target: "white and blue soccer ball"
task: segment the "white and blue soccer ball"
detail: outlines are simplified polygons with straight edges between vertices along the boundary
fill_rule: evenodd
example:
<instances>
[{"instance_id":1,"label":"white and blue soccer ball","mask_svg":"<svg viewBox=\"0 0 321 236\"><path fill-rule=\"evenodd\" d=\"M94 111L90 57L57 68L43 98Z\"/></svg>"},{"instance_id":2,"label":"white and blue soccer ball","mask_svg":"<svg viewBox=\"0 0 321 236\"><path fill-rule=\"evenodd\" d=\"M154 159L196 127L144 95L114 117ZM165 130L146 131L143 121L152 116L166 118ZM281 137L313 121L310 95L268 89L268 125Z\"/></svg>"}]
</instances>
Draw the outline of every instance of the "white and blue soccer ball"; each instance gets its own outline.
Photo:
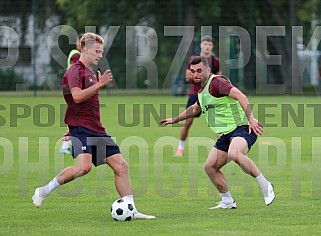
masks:
<instances>
[{"instance_id":1,"label":"white and blue soccer ball","mask_svg":"<svg viewBox=\"0 0 321 236\"><path fill-rule=\"evenodd\" d=\"M125 199L119 198L121 199L118 199L114 202L113 203L111 207L111 215L114 220L119 221L130 221L134 216L134 206L132 202L126 199Z\"/></svg>"}]
</instances>

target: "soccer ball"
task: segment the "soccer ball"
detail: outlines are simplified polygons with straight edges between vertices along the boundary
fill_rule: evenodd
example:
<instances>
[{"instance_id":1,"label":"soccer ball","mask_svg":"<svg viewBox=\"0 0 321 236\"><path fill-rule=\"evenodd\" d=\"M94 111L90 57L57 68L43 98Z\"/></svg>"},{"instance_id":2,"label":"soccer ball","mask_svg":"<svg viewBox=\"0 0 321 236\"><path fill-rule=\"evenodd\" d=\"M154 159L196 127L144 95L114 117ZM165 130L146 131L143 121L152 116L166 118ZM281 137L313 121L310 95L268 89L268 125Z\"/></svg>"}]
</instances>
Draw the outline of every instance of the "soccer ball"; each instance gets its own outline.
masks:
<instances>
[{"instance_id":1,"label":"soccer ball","mask_svg":"<svg viewBox=\"0 0 321 236\"><path fill-rule=\"evenodd\" d=\"M113 203L111 207L111 215L114 220L119 221L129 221L133 218L134 214L134 206L130 200L120 198Z\"/></svg>"}]
</instances>

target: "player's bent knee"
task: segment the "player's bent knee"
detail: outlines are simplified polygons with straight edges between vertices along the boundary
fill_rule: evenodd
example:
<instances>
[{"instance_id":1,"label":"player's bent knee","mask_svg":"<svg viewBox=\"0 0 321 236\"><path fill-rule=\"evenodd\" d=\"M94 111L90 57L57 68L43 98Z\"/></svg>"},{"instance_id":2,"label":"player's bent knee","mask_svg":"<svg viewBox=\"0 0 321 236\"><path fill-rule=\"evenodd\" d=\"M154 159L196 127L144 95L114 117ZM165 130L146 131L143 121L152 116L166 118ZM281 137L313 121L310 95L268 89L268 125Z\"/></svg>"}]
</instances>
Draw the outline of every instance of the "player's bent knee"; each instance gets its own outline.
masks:
<instances>
[{"instance_id":1,"label":"player's bent knee","mask_svg":"<svg viewBox=\"0 0 321 236\"><path fill-rule=\"evenodd\" d=\"M87 165L89 166L84 166L80 168L80 171L82 175L86 175L87 174L91 171L92 167L91 165Z\"/></svg>"},{"instance_id":2,"label":"player's bent knee","mask_svg":"<svg viewBox=\"0 0 321 236\"><path fill-rule=\"evenodd\" d=\"M239 157L238 153L233 151L229 151L228 154L228 159L232 160L236 162L238 161Z\"/></svg>"},{"instance_id":3,"label":"player's bent knee","mask_svg":"<svg viewBox=\"0 0 321 236\"><path fill-rule=\"evenodd\" d=\"M205 172L208 174L216 173L215 172L215 170L213 166L205 164L204 167Z\"/></svg>"}]
</instances>

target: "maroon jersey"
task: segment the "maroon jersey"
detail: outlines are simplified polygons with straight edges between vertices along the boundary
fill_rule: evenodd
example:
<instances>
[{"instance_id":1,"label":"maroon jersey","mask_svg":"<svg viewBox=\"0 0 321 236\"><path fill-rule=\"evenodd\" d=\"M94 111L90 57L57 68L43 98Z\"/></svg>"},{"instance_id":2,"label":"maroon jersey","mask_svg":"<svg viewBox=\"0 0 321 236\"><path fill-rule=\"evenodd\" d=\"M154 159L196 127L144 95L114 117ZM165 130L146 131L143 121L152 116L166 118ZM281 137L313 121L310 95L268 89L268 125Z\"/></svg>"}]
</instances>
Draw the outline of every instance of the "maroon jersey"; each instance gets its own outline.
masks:
<instances>
[{"instance_id":1,"label":"maroon jersey","mask_svg":"<svg viewBox=\"0 0 321 236\"><path fill-rule=\"evenodd\" d=\"M209 65L213 74L218 74L220 71L219 61L218 57L211 55L211 56L207 58ZM198 91L202 88L201 87L200 83L191 82L190 84L189 95L198 95ZM190 64L189 62L186 69L189 69L190 71ZM190 58L191 59L193 56L190 57Z\"/></svg>"},{"instance_id":2,"label":"maroon jersey","mask_svg":"<svg viewBox=\"0 0 321 236\"><path fill-rule=\"evenodd\" d=\"M80 58L80 54L78 53L76 53L73 55L72 56L70 59L70 64L73 64L77 62Z\"/></svg>"},{"instance_id":3,"label":"maroon jersey","mask_svg":"<svg viewBox=\"0 0 321 236\"><path fill-rule=\"evenodd\" d=\"M84 64L80 60L70 67L66 72L63 77L62 85L63 93L64 98L68 106L65 116L65 123L70 126L82 126L91 130L98 132L105 133L105 130L101 123L100 118L100 105L98 95L98 91L94 94L87 100L77 104L74 101L71 92L71 88L78 87L83 90L93 85L98 82L96 77L94 73L90 69L86 68Z\"/></svg>"},{"instance_id":4,"label":"maroon jersey","mask_svg":"<svg viewBox=\"0 0 321 236\"><path fill-rule=\"evenodd\" d=\"M228 96L228 95L230 91L234 86L230 81L222 76L218 77L213 78L209 87L209 91L212 96L218 98L226 96ZM199 100L197 100L197 103L200 107L200 104Z\"/></svg>"},{"instance_id":5,"label":"maroon jersey","mask_svg":"<svg viewBox=\"0 0 321 236\"><path fill-rule=\"evenodd\" d=\"M234 86L232 85L230 81L222 76L218 77L216 77L212 79L209 89L210 94L215 97L220 98L218 97L228 96L228 95L230 91Z\"/></svg>"}]
</instances>

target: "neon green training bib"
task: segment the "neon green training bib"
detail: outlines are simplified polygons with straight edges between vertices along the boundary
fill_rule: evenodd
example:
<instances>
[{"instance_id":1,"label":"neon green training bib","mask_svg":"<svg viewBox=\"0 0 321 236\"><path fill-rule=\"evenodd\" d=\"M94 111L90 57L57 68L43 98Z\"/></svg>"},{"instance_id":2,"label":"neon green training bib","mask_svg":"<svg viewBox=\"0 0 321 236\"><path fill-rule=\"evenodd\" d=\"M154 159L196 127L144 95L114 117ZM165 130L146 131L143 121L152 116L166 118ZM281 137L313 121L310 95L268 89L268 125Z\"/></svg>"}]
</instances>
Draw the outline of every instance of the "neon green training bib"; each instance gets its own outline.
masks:
<instances>
[{"instance_id":1,"label":"neon green training bib","mask_svg":"<svg viewBox=\"0 0 321 236\"><path fill-rule=\"evenodd\" d=\"M198 99L203 113L205 117L210 128L216 133L226 134L232 131L237 127L243 125L248 125L248 120L244 111L238 101L228 96L217 98L212 96L209 91L209 87L211 82L214 78L219 76L229 80L225 77L220 75L211 75L205 87L202 91L198 93Z\"/></svg>"},{"instance_id":2,"label":"neon green training bib","mask_svg":"<svg viewBox=\"0 0 321 236\"><path fill-rule=\"evenodd\" d=\"M70 52L68 56L67 63L67 69L69 69L71 65L71 59L74 54L79 54L80 56L80 51L75 49L74 49L71 51Z\"/></svg>"}]
</instances>

